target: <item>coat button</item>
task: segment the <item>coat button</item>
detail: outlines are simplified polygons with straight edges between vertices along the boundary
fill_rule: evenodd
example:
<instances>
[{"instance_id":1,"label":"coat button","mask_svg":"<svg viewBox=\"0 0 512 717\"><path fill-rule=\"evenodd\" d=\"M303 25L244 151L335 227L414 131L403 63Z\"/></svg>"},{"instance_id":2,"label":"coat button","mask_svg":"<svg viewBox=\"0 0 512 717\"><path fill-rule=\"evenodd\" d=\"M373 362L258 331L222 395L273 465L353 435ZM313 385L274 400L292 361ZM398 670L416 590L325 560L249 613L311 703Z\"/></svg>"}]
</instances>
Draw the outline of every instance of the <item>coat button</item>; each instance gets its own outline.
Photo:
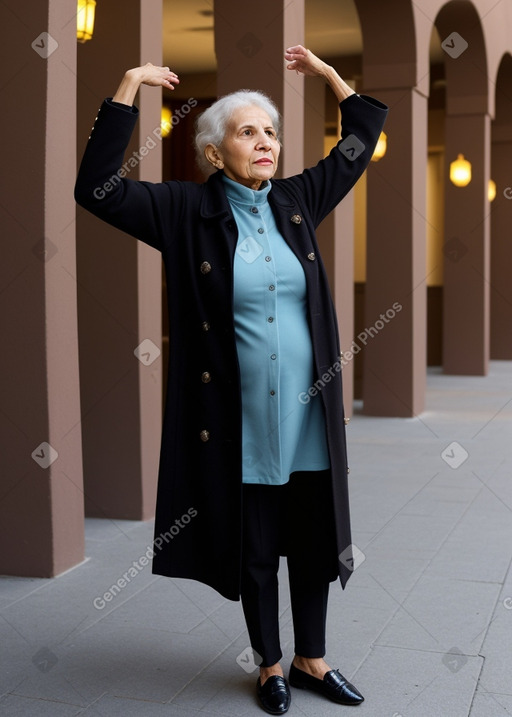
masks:
<instances>
[{"instance_id":1,"label":"coat button","mask_svg":"<svg viewBox=\"0 0 512 717\"><path fill-rule=\"evenodd\" d=\"M344 421L345 425L348 425L350 421L350 418L346 417L345 416Z\"/></svg>"},{"instance_id":2,"label":"coat button","mask_svg":"<svg viewBox=\"0 0 512 717\"><path fill-rule=\"evenodd\" d=\"M203 372L201 378L202 382L205 383L209 383L211 380L211 374L208 372Z\"/></svg>"},{"instance_id":3,"label":"coat button","mask_svg":"<svg viewBox=\"0 0 512 717\"><path fill-rule=\"evenodd\" d=\"M201 263L200 270L203 275L208 274L211 270L212 268L209 262L205 261Z\"/></svg>"},{"instance_id":4,"label":"coat button","mask_svg":"<svg viewBox=\"0 0 512 717\"><path fill-rule=\"evenodd\" d=\"M203 442L207 442L209 440L210 436L210 435L209 431L205 430L202 430L200 434L200 437Z\"/></svg>"},{"instance_id":5,"label":"coat button","mask_svg":"<svg viewBox=\"0 0 512 717\"><path fill-rule=\"evenodd\" d=\"M308 254L307 258L311 261L315 261L316 258L315 253L312 252Z\"/></svg>"},{"instance_id":6,"label":"coat button","mask_svg":"<svg viewBox=\"0 0 512 717\"><path fill-rule=\"evenodd\" d=\"M291 221L296 224L300 224L302 222L302 218L300 215L296 214L295 214L291 217Z\"/></svg>"},{"instance_id":7,"label":"coat button","mask_svg":"<svg viewBox=\"0 0 512 717\"><path fill-rule=\"evenodd\" d=\"M206 332L210 330L210 326L209 322L206 321L202 323L202 329L205 333Z\"/></svg>"}]
</instances>

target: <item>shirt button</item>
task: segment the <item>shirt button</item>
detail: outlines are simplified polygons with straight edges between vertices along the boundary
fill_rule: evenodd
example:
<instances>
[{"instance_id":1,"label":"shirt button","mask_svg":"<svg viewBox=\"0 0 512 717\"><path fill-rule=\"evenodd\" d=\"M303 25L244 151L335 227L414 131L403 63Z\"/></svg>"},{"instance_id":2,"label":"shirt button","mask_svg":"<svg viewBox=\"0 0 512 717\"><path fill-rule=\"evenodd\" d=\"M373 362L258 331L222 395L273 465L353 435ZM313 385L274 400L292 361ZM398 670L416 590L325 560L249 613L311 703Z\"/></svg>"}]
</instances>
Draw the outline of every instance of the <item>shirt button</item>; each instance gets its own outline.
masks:
<instances>
[{"instance_id":1,"label":"shirt button","mask_svg":"<svg viewBox=\"0 0 512 717\"><path fill-rule=\"evenodd\" d=\"M344 421L345 425L348 425L350 421L350 418L346 417L345 416Z\"/></svg>"},{"instance_id":2,"label":"shirt button","mask_svg":"<svg viewBox=\"0 0 512 717\"><path fill-rule=\"evenodd\" d=\"M270 393L271 396L274 396L275 395L275 391L273 390L271 390Z\"/></svg>"},{"instance_id":3,"label":"shirt button","mask_svg":"<svg viewBox=\"0 0 512 717\"><path fill-rule=\"evenodd\" d=\"M266 262L269 262L273 259L269 256L266 256L265 259Z\"/></svg>"},{"instance_id":4,"label":"shirt button","mask_svg":"<svg viewBox=\"0 0 512 717\"><path fill-rule=\"evenodd\" d=\"M200 437L203 442L207 442L209 440L210 436L210 435L209 431L205 430L202 430L200 433Z\"/></svg>"},{"instance_id":5,"label":"shirt button","mask_svg":"<svg viewBox=\"0 0 512 717\"><path fill-rule=\"evenodd\" d=\"M202 323L202 329L205 333L206 332L210 330L210 326L209 322L206 321Z\"/></svg>"},{"instance_id":6,"label":"shirt button","mask_svg":"<svg viewBox=\"0 0 512 717\"><path fill-rule=\"evenodd\" d=\"M270 285L269 288L270 291L274 291L275 290L275 286L274 285Z\"/></svg>"},{"instance_id":7,"label":"shirt button","mask_svg":"<svg viewBox=\"0 0 512 717\"><path fill-rule=\"evenodd\" d=\"M254 214L258 213L258 208L256 207L251 207L251 212Z\"/></svg>"},{"instance_id":8,"label":"shirt button","mask_svg":"<svg viewBox=\"0 0 512 717\"><path fill-rule=\"evenodd\" d=\"M274 320L274 318L272 317L268 317L267 321L270 323L272 323Z\"/></svg>"},{"instance_id":9,"label":"shirt button","mask_svg":"<svg viewBox=\"0 0 512 717\"><path fill-rule=\"evenodd\" d=\"M277 357L276 354L273 354L269 357L273 360L276 360Z\"/></svg>"},{"instance_id":10,"label":"shirt button","mask_svg":"<svg viewBox=\"0 0 512 717\"><path fill-rule=\"evenodd\" d=\"M208 274L211 270L212 268L209 262L205 261L200 265L200 270L203 275Z\"/></svg>"},{"instance_id":11,"label":"shirt button","mask_svg":"<svg viewBox=\"0 0 512 717\"><path fill-rule=\"evenodd\" d=\"M300 224L302 222L302 218L300 215L296 214L291 217L291 221L296 224Z\"/></svg>"},{"instance_id":12,"label":"shirt button","mask_svg":"<svg viewBox=\"0 0 512 717\"><path fill-rule=\"evenodd\" d=\"M208 372L203 372L201 378L202 382L205 383L209 383L211 380L211 374Z\"/></svg>"},{"instance_id":13,"label":"shirt button","mask_svg":"<svg viewBox=\"0 0 512 717\"><path fill-rule=\"evenodd\" d=\"M315 261L316 258L315 253L312 252L308 254L307 258L311 261Z\"/></svg>"},{"instance_id":14,"label":"shirt button","mask_svg":"<svg viewBox=\"0 0 512 717\"><path fill-rule=\"evenodd\" d=\"M264 233L264 229L260 227L258 230L259 235L260 234L263 234Z\"/></svg>"}]
</instances>

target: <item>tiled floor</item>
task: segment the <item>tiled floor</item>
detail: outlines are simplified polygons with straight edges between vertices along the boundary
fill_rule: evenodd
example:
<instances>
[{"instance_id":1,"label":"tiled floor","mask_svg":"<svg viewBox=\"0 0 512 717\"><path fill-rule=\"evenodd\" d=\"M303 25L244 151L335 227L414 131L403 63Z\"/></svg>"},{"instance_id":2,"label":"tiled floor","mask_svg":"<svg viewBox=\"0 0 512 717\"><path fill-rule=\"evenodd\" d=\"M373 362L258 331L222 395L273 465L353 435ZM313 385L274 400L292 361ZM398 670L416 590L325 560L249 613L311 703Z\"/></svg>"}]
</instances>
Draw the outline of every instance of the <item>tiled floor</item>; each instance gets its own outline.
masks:
<instances>
[{"instance_id":1,"label":"tiled floor","mask_svg":"<svg viewBox=\"0 0 512 717\"><path fill-rule=\"evenodd\" d=\"M429 373L427 410L415 419L385 419L354 415L349 427L353 537L362 559L344 593L336 583L331 587L327 659L357 685L367 699L357 710L358 717L499 717L512 714L512 575L510 569L512 545L512 363L493 362L487 378L445 376L437 372ZM87 561L54 580L0 578L1 716L67 717L72 715L140 717L263 714L253 696L257 673L247 653L248 643L240 604L224 600L209 588L192 581L167 579L152 575L149 566L132 571L130 582L108 602L100 598L150 548L152 523L87 520ZM335 705L314 694L293 690L290 715L324 716L354 713L354 708ZM283 663L286 669L294 651L284 563L281 584Z\"/></svg>"}]
</instances>

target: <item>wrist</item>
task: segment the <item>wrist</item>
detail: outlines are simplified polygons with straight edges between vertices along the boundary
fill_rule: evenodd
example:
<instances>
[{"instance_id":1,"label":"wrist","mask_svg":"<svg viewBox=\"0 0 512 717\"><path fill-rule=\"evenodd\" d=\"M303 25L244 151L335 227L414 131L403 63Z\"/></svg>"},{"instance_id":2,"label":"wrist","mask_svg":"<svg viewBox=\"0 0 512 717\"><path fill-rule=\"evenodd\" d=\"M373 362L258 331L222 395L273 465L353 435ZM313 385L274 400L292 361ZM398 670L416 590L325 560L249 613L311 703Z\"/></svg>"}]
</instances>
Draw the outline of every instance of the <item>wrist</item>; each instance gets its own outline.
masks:
<instances>
[{"instance_id":1,"label":"wrist","mask_svg":"<svg viewBox=\"0 0 512 717\"><path fill-rule=\"evenodd\" d=\"M142 82L142 67L137 67L126 71L123 79L128 83L132 85L140 85Z\"/></svg>"},{"instance_id":2,"label":"wrist","mask_svg":"<svg viewBox=\"0 0 512 717\"><path fill-rule=\"evenodd\" d=\"M323 62L320 74L323 79L328 82L332 81L333 77L338 74L337 73L333 67L324 62Z\"/></svg>"}]
</instances>

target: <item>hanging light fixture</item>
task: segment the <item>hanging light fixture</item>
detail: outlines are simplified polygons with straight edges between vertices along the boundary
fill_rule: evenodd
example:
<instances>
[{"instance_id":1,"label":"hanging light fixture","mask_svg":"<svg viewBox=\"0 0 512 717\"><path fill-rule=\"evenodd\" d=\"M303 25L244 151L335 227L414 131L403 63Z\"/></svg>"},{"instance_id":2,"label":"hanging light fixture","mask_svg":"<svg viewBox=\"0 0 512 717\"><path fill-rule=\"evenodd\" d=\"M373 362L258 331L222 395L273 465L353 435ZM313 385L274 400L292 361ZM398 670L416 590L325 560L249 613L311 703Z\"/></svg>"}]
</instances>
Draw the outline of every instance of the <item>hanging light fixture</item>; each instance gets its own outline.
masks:
<instances>
[{"instance_id":1,"label":"hanging light fixture","mask_svg":"<svg viewBox=\"0 0 512 717\"><path fill-rule=\"evenodd\" d=\"M78 0L77 7L77 40L82 43L84 43L92 38L94 26L96 0Z\"/></svg>"},{"instance_id":2,"label":"hanging light fixture","mask_svg":"<svg viewBox=\"0 0 512 717\"><path fill-rule=\"evenodd\" d=\"M378 161L385 155L387 148L387 135L382 131L379 137L378 141L371 159L373 161Z\"/></svg>"},{"instance_id":3,"label":"hanging light fixture","mask_svg":"<svg viewBox=\"0 0 512 717\"><path fill-rule=\"evenodd\" d=\"M491 202L495 199L496 195L496 183L491 179L489 180L488 189L488 198L489 202Z\"/></svg>"},{"instance_id":4,"label":"hanging light fixture","mask_svg":"<svg viewBox=\"0 0 512 717\"><path fill-rule=\"evenodd\" d=\"M468 185L471 181L471 163L465 159L463 154L458 154L457 159L450 163L450 179L455 186L464 187Z\"/></svg>"},{"instance_id":5,"label":"hanging light fixture","mask_svg":"<svg viewBox=\"0 0 512 717\"><path fill-rule=\"evenodd\" d=\"M161 136L166 137L170 134L172 127L172 113L170 108L166 106L162 106L161 115Z\"/></svg>"}]
</instances>

